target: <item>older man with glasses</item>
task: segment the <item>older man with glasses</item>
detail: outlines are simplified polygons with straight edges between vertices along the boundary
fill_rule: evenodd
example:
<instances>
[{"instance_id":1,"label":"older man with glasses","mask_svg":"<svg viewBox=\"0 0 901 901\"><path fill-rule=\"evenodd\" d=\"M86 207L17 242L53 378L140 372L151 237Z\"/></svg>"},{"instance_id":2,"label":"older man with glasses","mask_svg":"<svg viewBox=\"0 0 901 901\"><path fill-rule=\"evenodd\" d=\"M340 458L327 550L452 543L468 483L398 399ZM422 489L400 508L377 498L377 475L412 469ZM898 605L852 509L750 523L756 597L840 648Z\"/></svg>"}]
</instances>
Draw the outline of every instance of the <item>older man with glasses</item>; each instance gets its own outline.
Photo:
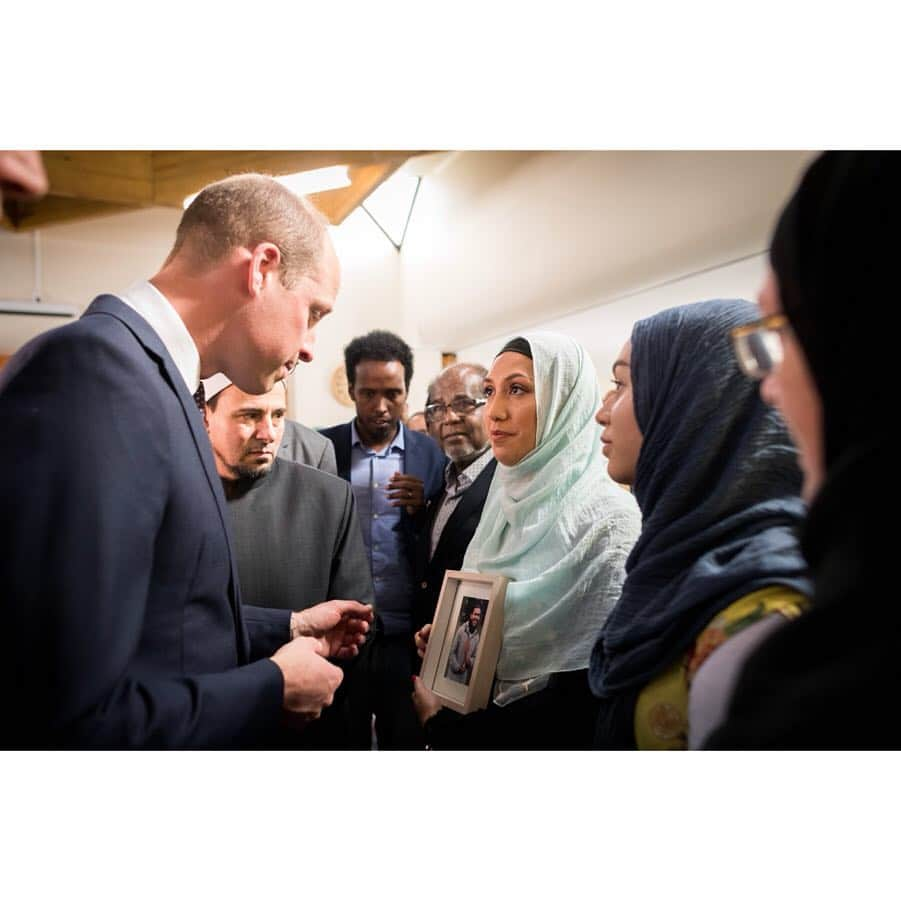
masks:
<instances>
[{"instance_id":1,"label":"older man with glasses","mask_svg":"<svg viewBox=\"0 0 901 901\"><path fill-rule=\"evenodd\" d=\"M483 420L483 382L487 372L482 365L458 362L445 368L430 384L425 414L429 433L439 444L450 461L446 467L444 494L430 507L428 528L422 534L416 562L416 578L417 590L414 605L414 628L418 629L432 620L446 570L460 570L467 547L478 524L496 466Z\"/></svg>"}]
</instances>

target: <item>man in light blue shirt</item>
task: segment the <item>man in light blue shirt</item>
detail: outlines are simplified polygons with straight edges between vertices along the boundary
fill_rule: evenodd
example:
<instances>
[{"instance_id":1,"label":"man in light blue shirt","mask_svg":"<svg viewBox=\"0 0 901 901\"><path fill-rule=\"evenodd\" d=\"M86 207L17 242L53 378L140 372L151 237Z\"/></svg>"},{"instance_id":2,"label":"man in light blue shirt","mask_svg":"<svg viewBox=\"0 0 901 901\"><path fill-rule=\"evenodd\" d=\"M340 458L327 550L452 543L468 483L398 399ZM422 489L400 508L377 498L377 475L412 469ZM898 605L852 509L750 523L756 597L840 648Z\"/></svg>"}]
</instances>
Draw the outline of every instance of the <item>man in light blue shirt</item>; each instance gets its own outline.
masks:
<instances>
[{"instance_id":1,"label":"man in light blue shirt","mask_svg":"<svg viewBox=\"0 0 901 901\"><path fill-rule=\"evenodd\" d=\"M413 369L413 356L408 344L391 332L375 331L353 340L345 349L345 363L350 395L356 404L355 420L322 431L334 443L338 474L352 484L374 584L376 622L372 638L365 650L369 698L375 717L379 748L422 747L422 735L411 701L411 679L415 663L412 611L414 594L413 565L415 545L426 524L426 507L442 492L445 455L430 437L408 430L401 422Z\"/></svg>"},{"instance_id":2,"label":"man in light blue shirt","mask_svg":"<svg viewBox=\"0 0 901 901\"><path fill-rule=\"evenodd\" d=\"M357 505L364 542L367 549L381 624L387 635L409 634L412 626L410 604L413 588L412 577L401 530L401 507L388 496L393 477L404 474L405 450L404 429L398 427L394 436L382 450L375 450L366 445L360 436L355 422L351 422L351 459L350 480Z\"/></svg>"}]
</instances>

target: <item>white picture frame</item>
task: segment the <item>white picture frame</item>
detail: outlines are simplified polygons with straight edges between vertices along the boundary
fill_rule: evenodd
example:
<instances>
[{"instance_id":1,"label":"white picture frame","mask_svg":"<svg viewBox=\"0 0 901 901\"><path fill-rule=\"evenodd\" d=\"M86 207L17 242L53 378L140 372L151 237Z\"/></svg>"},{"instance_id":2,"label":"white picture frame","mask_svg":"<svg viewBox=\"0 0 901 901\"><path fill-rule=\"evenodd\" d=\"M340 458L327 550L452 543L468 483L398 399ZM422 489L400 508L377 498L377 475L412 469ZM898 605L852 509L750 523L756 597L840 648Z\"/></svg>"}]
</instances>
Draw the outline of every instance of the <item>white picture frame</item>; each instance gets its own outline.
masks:
<instances>
[{"instance_id":1,"label":"white picture frame","mask_svg":"<svg viewBox=\"0 0 901 901\"><path fill-rule=\"evenodd\" d=\"M436 694L444 705L462 714L485 708L489 701L502 639L504 598L508 581L506 576L449 570L445 574L420 675L426 687Z\"/></svg>"}]
</instances>

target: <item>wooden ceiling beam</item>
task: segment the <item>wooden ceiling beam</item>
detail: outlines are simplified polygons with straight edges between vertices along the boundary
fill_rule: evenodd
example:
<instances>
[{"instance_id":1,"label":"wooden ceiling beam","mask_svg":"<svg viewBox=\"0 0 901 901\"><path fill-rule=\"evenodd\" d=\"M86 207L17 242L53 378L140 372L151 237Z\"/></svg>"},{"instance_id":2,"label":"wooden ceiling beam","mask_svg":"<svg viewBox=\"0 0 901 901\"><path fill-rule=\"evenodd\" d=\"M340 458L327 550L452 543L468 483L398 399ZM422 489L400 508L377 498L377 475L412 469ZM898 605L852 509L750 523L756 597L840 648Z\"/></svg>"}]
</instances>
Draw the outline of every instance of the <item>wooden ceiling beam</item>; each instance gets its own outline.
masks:
<instances>
[{"instance_id":1,"label":"wooden ceiling beam","mask_svg":"<svg viewBox=\"0 0 901 901\"><path fill-rule=\"evenodd\" d=\"M429 151L384 150L374 151L337 150L333 151L238 150L196 151L174 150L170 151L44 151L43 156L50 187L48 195L37 202L25 204L7 204L5 217L0 220L0 227L21 230L152 206L181 208L185 197L198 191L208 184L232 174L257 171L277 176L345 164L352 184L345 188L310 195L332 224L339 224L385 180L409 158Z\"/></svg>"},{"instance_id":2,"label":"wooden ceiling beam","mask_svg":"<svg viewBox=\"0 0 901 901\"><path fill-rule=\"evenodd\" d=\"M42 155L48 177L51 195L120 204L135 205L149 205L153 203L153 180L152 153L148 151L45 151Z\"/></svg>"},{"instance_id":3,"label":"wooden ceiling beam","mask_svg":"<svg viewBox=\"0 0 901 901\"><path fill-rule=\"evenodd\" d=\"M402 165L405 160L397 160L378 164L349 167L348 174L351 180L350 186L310 195L310 199L314 204L329 220L332 225L338 225L380 185Z\"/></svg>"},{"instance_id":4,"label":"wooden ceiling beam","mask_svg":"<svg viewBox=\"0 0 901 901\"><path fill-rule=\"evenodd\" d=\"M185 197L198 191L208 184L230 175L246 172L259 172L275 176L340 165L357 166L388 162L401 162L423 151L154 151L153 156L154 178L154 201L157 205L180 207Z\"/></svg>"},{"instance_id":5,"label":"wooden ceiling beam","mask_svg":"<svg viewBox=\"0 0 901 901\"><path fill-rule=\"evenodd\" d=\"M39 203L20 206L12 220L9 215L0 220L0 225L15 231L27 231L35 228L83 219L92 218L140 209L138 205L113 204L106 202L54 196L50 195L42 199Z\"/></svg>"}]
</instances>

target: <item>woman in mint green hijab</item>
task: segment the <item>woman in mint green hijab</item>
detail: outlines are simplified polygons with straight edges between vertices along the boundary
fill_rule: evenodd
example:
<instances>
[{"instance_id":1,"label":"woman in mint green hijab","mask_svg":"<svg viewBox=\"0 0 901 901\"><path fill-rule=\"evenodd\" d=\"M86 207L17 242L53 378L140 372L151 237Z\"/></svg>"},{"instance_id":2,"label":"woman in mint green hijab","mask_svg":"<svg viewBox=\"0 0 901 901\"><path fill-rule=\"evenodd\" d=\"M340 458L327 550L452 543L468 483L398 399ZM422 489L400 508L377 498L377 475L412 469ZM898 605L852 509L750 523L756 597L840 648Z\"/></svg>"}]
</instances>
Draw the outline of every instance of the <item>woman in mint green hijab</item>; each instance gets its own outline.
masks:
<instances>
[{"instance_id":1,"label":"woman in mint green hijab","mask_svg":"<svg viewBox=\"0 0 901 901\"><path fill-rule=\"evenodd\" d=\"M589 356L577 342L563 335L535 332L509 342L498 354L485 381L485 417L498 468L462 568L509 576L504 609L504 631L492 702L486 710L462 716L444 708L417 678L413 697L432 748L591 748L596 704L588 689L586 673L593 640L621 592L625 560L640 531L640 515L632 496L609 480L600 447L600 428L592 417L601 403L597 375ZM428 626L418 645L424 650Z\"/></svg>"}]
</instances>

